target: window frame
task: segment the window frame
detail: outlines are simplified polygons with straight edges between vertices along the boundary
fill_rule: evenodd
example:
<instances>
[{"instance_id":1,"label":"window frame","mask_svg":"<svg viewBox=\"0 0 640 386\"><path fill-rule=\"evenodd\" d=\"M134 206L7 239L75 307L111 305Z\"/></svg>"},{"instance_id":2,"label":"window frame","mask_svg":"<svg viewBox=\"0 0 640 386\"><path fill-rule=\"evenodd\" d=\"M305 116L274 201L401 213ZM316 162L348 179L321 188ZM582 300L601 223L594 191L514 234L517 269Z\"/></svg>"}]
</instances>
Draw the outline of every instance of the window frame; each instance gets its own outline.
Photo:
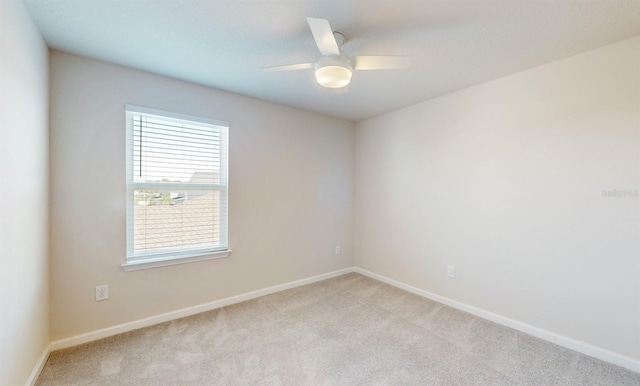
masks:
<instances>
[{"instance_id":1,"label":"window frame","mask_svg":"<svg viewBox=\"0 0 640 386\"><path fill-rule=\"evenodd\" d=\"M228 152L229 143L228 136L229 123L228 122L199 117L129 104L125 104L126 149L126 248L125 263L120 266L126 271L131 271L226 257L230 255L231 251L228 244L228 192L229 186L228 165L229 161ZM132 121L129 117L133 114L144 114L156 116L169 120L184 121L191 123L216 126L220 128L221 141L221 171L222 181L218 184L193 184L188 187L179 183L149 182L135 182L133 177L134 161L134 131ZM224 198L220 204L220 233L221 245L217 247L210 246L198 248L178 249L167 251L135 254L133 237L134 227L134 190L138 189L159 188L178 188L182 190L205 188L222 192Z\"/></svg>"}]
</instances>

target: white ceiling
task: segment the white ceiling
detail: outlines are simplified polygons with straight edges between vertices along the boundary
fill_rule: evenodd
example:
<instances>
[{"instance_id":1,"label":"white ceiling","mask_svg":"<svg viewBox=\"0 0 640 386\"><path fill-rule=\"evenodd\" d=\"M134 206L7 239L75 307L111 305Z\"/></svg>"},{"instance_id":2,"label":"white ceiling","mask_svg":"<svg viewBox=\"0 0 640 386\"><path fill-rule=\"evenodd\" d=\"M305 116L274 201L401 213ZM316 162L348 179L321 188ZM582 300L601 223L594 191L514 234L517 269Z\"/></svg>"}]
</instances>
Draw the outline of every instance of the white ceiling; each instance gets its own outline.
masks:
<instances>
[{"instance_id":1,"label":"white ceiling","mask_svg":"<svg viewBox=\"0 0 640 386\"><path fill-rule=\"evenodd\" d=\"M640 34L640 0L473 0L467 1L349 0L23 0L49 46L60 50L346 119L357 121L621 40ZM350 87L337 91L323 88L315 83L312 70L288 72L263 72L262 67L316 61L320 55L306 21L307 16L328 19L333 29L342 32L348 38L343 48L347 55L410 55L412 63L410 69L355 72Z\"/></svg>"}]
</instances>

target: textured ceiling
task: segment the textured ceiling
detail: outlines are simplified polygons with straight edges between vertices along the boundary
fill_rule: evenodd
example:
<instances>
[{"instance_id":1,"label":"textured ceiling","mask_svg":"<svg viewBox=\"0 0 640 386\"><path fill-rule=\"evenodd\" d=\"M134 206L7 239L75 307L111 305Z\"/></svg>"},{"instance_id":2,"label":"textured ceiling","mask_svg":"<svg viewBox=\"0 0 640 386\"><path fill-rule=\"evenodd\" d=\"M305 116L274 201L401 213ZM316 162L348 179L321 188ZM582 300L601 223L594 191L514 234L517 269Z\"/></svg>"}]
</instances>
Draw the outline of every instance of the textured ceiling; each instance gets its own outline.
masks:
<instances>
[{"instance_id":1,"label":"textured ceiling","mask_svg":"<svg viewBox=\"0 0 640 386\"><path fill-rule=\"evenodd\" d=\"M56 49L321 113L354 121L360 120L618 41L640 34L640 0L474 0L470 1L346 0L289 0L277 1L255 0L24 0L48 45ZM262 67L317 61L320 55L306 21L307 16L328 19L333 29L342 32L348 38L343 48L347 55L410 55L412 64L408 70L356 71L349 87L338 91L325 89L315 83L312 70L288 72L263 72Z\"/></svg>"}]
</instances>

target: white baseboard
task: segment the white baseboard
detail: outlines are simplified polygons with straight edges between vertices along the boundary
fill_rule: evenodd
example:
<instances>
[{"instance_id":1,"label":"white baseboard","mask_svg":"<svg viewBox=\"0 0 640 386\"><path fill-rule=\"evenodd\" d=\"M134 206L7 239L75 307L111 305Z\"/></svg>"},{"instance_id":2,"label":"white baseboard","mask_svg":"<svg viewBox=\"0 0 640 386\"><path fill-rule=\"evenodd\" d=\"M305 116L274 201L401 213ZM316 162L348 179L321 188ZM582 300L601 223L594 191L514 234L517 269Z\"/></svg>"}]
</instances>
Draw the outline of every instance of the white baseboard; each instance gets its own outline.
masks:
<instances>
[{"instance_id":1,"label":"white baseboard","mask_svg":"<svg viewBox=\"0 0 640 386\"><path fill-rule=\"evenodd\" d=\"M25 384L29 386L34 386L41 372L45 365L51 351L51 344L48 344L45 348L41 355L38 359L35 366Z\"/></svg>"},{"instance_id":2,"label":"white baseboard","mask_svg":"<svg viewBox=\"0 0 640 386\"><path fill-rule=\"evenodd\" d=\"M74 346L145 327L189 316L267 295L289 289L313 283L346 274L354 271L354 267L350 267L336 271L307 278L254 291L247 293L223 299L166 313L130 322L94 331L63 339L52 342L50 346L51 351L57 350Z\"/></svg>"},{"instance_id":3,"label":"white baseboard","mask_svg":"<svg viewBox=\"0 0 640 386\"><path fill-rule=\"evenodd\" d=\"M354 272L358 273L407 291L480 317L514 329L564 347L581 353L631 370L636 372L640 372L640 361L593 345L567 337L512 319L478 308L408 285L396 280L356 267L353 268Z\"/></svg>"}]
</instances>

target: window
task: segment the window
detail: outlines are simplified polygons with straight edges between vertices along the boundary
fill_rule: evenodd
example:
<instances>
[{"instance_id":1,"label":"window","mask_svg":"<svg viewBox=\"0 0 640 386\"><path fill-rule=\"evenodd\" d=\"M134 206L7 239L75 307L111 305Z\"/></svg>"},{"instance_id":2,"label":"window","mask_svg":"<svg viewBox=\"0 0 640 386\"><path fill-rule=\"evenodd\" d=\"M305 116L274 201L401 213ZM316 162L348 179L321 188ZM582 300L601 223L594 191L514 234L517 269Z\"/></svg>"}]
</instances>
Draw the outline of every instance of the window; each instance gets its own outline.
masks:
<instances>
[{"instance_id":1,"label":"window","mask_svg":"<svg viewBox=\"0 0 640 386\"><path fill-rule=\"evenodd\" d=\"M225 256L229 254L227 239L228 141L228 123L221 122L135 106L126 105L127 148L127 260L123 267L127 271Z\"/></svg>"}]
</instances>

